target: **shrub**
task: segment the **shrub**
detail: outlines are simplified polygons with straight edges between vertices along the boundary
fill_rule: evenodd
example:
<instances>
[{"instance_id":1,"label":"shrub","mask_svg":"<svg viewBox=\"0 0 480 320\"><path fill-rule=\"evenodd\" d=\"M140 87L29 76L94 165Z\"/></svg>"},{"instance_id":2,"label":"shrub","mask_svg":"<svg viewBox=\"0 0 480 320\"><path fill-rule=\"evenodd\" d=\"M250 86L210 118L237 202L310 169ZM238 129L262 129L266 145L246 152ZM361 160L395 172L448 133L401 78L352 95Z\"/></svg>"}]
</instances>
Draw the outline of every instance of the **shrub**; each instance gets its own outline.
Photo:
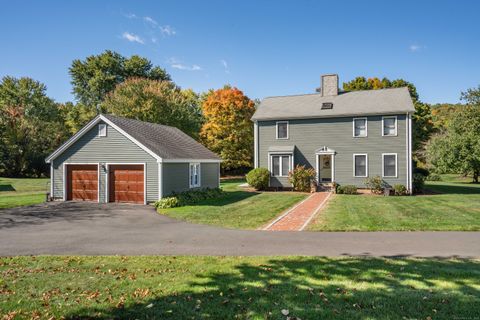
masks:
<instances>
[{"instance_id":1,"label":"shrub","mask_svg":"<svg viewBox=\"0 0 480 320\"><path fill-rule=\"evenodd\" d=\"M407 194L407 189L405 185L400 184L397 184L393 185L393 190L395 195L398 196L403 196Z\"/></svg>"},{"instance_id":2,"label":"shrub","mask_svg":"<svg viewBox=\"0 0 480 320\"><path fill-rule=\"evenodd\" d=\"M164 209L194 204L198 202L203 200L214 199L222 197L225 193L219 188L207 188L201 189L190 190L179 193L172 193L171 196L163 198L154 203L157 209Z\"/></svg>"},{"instance_id":3,"label":"shrub","mask_svg":"<svg viewBox=\"0 0 480 320\"><path fill-rule=\"evenodd\" d=\"M353 194L357 194L357 187L354 185L346 185L342 186L338 185L337 188L336 192L339 194L348 194L352 195Z\"/></svg>"},{"instance_id":4,"label":"shrub","mask_svg":"<svg viewBox=\"0 0 480 320\"><path fill-rule=\"evenodd\" d=\"M429 176L430 172L429 170L425 168L415 167L414 170L414 174L419 174L424 176L425 177Z\"/></svg>"},{"instance_id":5,"label":"shrub","mask_svg":"<svg viewBox=\"0 0 480 320\"><path fill-rule=\"evenodd\" d=\"M338 193L338 189L340 186L337 182L333 181L335 182L332 182L332 188L334 192L334 193Z\"/></svg>"},{"instance_id":6,"label":"shrub","mask_svg":"<svg viewBox=\"0 0 480 320\"><path fill-rule=\"evenodd\" d=\"M257 190L265 190L268 186L269 185L270 173L267 168L256 168L247 173L246 178L248 184Z\"/></svg>"},{"instance_id":7,"label":"shrub","mask_svg":"<svg viewBox=\"0 0 480 320\"><path fill-rule=\"evenodd\" d=\"M384 188L387 186L387 185L380 176L376 176L374 177L365 179L365 185L370 189L372 193L379 194L383 193Z\"/></svg>"},{"instance_id":8,"label":"shrub","mask_svg":"<svg viewBox=\"0 0 480 320\"><path fill-rule=\"evenodd\" d=\"M419 193L423 191L424 187L425 176L417 173L413 175L413 193Z\"/></svg>"},{"instance_id":9,"label":"shrub","mask_svg":"<svg viewBox=\"0 0 480 320\"><path fill-rule=\"evenodd\" d=\"M304 166L297 165L293 170L289 172L288 177L288 181L293 185L293 190L303 192L309 192L311 188L311 184L315 179L316 173L313 168L307 168Z\"/></svg>"},{"instance_id":10,"label":"shrub","mask_svg":"<svg viewBox=\"0 0 480 320\"><path fill-rule=\"evenodd\" d=\"M431 174L425 178L427 179L425 180L430 181L441 181L441 176L437 174Z\"/></svg>"},{"instance_id":11,"label":"shrub","mask_svg":"<svg viewBox=\"0 0 480 320\"><path fill-rule=\"evenodd\" d=\"M155 208L158 209L164 209L171 208L179 206L180 203L177 197L165 197L155 202Z\"/></svg>"}]
</instances>

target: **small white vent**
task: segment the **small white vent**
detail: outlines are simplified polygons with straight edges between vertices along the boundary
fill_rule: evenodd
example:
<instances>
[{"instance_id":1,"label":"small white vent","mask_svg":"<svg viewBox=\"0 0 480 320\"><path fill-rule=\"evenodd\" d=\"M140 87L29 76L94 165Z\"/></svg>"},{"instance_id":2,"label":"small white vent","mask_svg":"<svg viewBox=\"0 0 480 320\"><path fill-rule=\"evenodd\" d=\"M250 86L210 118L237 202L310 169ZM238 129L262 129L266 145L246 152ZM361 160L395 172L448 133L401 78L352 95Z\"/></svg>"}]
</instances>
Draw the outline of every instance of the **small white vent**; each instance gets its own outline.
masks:
<instances>
[{"instance_id":1,"label":"small white vent","mask_svg":"<svg viewBox=\"0 0 480 320\"><path fill-rule=\"evenodd\" d=\"M98 129L98 136L103 137L107 136L107 131L106 124L99 124Z\"/></svg>"}]
</instances>

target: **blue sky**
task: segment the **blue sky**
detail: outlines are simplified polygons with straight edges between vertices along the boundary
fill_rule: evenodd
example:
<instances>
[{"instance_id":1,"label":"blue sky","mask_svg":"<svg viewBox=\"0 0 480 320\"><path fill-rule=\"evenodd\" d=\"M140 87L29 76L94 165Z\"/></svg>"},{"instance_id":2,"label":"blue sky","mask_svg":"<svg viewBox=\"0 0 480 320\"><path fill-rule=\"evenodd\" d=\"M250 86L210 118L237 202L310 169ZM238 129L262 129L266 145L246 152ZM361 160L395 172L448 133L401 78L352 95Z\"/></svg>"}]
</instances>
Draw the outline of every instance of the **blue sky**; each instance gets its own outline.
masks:
<instances>
[{"instance_id":1,"label":"blue sky","mask_svg":"<svg viewBox=\"0 0 480 320\"><path fill-rule=\"evenodd\" d=\"M28 76L47 84L49 95L59 102L73 100L68 69L72 60L111 49L127 56L138 54L165 68L179 86L199 92L229 84L236 86L252 98L313 92L319 85L321 73L339 73L341 83L357 76L403 78L416 84L421 100L431 103L459 101L460 91L480 85L480 42L479 1L418 1L189 1L4 1L0 15L1 40L0 61L0 75Z\"/></svg>"}]
</instances>

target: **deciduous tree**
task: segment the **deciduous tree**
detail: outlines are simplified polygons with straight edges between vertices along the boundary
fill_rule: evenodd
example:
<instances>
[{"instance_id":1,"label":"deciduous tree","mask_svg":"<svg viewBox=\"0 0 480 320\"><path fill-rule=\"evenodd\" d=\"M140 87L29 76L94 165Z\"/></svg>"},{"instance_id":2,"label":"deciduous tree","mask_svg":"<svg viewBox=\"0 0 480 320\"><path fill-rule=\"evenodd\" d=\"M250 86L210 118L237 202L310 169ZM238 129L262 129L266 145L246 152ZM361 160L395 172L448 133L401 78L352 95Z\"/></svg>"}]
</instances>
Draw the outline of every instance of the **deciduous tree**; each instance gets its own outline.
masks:
<instances>
[{"instance_id":1,"label":"deciduous tree","mask_svg":"<svg viewBox=\"0 0 480 320\"><path fill-rule=\"evenodd\" d=\"M255 111L255 103L246 96L239 89L226 86L222 89L212 91L206 96L202 104L202 109L205 121L200 134L202 142L211 150L219 155L223 159L222 168L225 170L229 170L241 168L252 167L253 155L253 124L250 119Z\"/></svg>"},{"instance_id":2,"label":"deciduous tree","mask_svg":"<svg viewBox=\"0 0 480 320\"><path fill-rule=\"evenodd\" d=\"M170 77L165 70L152 64L148 59L135 55L127 58L113 51L108 50L98 55L93 55L88 57L84 60L74 60L69 70L69 72L72 78L73 92L78 102L90 107L98 107L108 93L110 92L120 83L131 77L140 77L155 80L170 80Z\"/></svg>"},{"instance_id":3,"label":"deciduous tree","mask_svg":"<svg viewBox=\"0 0 480 320\"><path fill-rule=\"evenodd\" d=\"M47 167L44 158L65 139L65 130L62 117L54 101L46 96L46 88L44 84L29 78L17 78L6 76L0 83L0 174L7 176L39 176L47 172Z\"/></svg>"},{"instance_id":4,"label":"deciduous tree","mask_svg":"<svg viewBox=\"0 0 480 320\"><path fill-rule=\"evenodd\" d=\"M106 98L101 108L106 112L116 115L139 120L173 126L178 128L193 137L198 139L198 134L202 123L202 119L198 95L191 90L182 90L170 81L161 81L142 78L130 78L116 87Z\"/></svg>"}]
</instances>

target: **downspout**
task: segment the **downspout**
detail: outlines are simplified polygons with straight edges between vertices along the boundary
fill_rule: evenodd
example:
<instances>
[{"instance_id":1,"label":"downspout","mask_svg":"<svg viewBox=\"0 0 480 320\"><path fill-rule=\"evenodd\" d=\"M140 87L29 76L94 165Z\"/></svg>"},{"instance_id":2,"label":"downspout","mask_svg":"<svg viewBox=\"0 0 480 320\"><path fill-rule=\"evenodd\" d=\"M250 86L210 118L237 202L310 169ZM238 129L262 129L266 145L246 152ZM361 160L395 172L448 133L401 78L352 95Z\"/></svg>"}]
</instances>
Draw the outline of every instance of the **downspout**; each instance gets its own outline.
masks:
<instances>
[{"instance_id":1,"label":"downspout","mask_svg":"<svg viewBox=\"0 0 480 320\"><path fill-rule=\"evenodd\" d=\"M257 121L254 121L254 168L258 168L259 164L257 163L259 162L258 155L258 125Z\"/></svg>"}]
</instances>

